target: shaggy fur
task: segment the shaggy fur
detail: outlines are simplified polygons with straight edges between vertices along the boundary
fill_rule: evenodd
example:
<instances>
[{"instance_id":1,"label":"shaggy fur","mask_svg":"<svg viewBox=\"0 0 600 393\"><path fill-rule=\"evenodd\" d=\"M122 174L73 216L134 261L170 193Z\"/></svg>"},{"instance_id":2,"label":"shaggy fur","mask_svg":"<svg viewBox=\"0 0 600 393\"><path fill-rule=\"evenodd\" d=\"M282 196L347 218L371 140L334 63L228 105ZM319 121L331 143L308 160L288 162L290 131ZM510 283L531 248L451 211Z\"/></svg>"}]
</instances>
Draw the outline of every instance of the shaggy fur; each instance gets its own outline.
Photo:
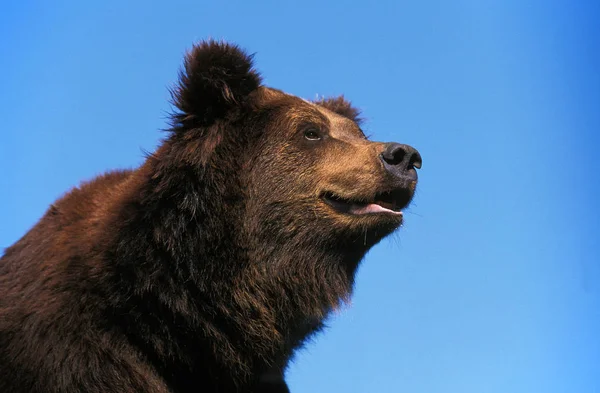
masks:
<instances>
[{"instance_id":1,"label":"shaggy fur","mask_svg":"<svg viewBox=\"0 0 600 393\"><path fill-rule=\"evenodd\" d=\"M412 197L416 178L402 177L385 170L380 155L386 145L367 141L357 124L358 111L340 97L313 103L261 85L261 78L252 67L251 57L233 45L210 41L195 46L189 53L173 96L176 108L172 128L162 145L136 170L110 172L70 191L50 207L41 220L0 258L0 393L70 392L288 392L282 374L295 349L319 329L328 313L350 295L355 269L367 250L402 223L400 214L352 215L336 210L336 201L326 203L326 194L349 201L373 201L380 192L394 192L398 207L406 206Z\"/></svg>"}]
</instances>

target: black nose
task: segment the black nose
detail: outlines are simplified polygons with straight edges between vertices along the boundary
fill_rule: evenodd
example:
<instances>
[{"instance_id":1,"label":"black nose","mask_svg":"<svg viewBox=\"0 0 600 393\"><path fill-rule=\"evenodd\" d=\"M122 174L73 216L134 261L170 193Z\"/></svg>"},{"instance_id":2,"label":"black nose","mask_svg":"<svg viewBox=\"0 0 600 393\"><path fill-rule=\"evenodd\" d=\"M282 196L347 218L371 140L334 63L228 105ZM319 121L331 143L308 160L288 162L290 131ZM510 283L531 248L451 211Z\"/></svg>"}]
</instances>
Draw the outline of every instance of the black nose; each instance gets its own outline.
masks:
<instances>
[{"instance_id":1,"label":"black nose","mask_svg":"<svg viewBox=\"0 0 600 393\"><path fill-rule=\"evenodd\" d=\"M385 168L395 176L407 176L416 179L417 176L415 168L421 168L422 162L421 156L417 150L411 146L397 143L386 143L384 151L380 154Z\"/></svg>"}]
</instances>

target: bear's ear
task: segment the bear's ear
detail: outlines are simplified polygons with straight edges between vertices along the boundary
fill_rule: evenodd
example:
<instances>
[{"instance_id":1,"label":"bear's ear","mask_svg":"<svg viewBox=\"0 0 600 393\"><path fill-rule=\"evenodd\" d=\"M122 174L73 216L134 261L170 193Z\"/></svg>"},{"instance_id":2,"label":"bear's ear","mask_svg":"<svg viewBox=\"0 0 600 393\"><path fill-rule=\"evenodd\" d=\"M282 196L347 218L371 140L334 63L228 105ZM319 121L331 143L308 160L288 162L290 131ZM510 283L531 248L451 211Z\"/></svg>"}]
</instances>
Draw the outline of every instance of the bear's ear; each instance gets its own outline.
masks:
<instances>
[{"instance_id":1,"label":"bear's ear","mask_svg":"<svg viewBox=\"0 0 600 393\"><path fill-rule=\"evenodd\" d=\"M346 117L360 125L363 120L360 116L360 110L352 106L342 95L337 97L331 98L324 98L318 99L315 103L329 110L342 116Z\"/></svg>"},{"instance_id":2,"label":"bear's ear","mask_svg":"<svg viewBox=\"0 0 600 393\"><path fill-rule=\"evenodd\" d=\"M249 95L261 85L261 78L258 72L253 69L252 56L247 54L237 46L230 44L209 40L195 45L186 55L183 68L180 72L178 85L171 92L174 106L180 111L173 116L175 131L210 125L216 120L224 117L237 106L243 105Z\"/></svg>"}]
</instances>

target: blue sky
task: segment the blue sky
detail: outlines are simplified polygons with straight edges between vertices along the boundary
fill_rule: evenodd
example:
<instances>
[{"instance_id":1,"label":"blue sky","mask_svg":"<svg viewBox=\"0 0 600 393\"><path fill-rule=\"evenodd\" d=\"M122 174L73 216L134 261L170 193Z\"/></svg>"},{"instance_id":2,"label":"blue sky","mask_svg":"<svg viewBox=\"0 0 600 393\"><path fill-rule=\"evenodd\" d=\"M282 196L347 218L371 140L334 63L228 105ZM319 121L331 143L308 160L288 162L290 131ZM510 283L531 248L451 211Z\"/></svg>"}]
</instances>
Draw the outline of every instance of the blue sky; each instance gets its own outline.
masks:
<instances>
[{"instance_id":1,"label":"blue sky","mask_svg":"<svg viewBox=\"0 0 600 393\"><path fill-rule=\"evenodd\" d=\"M156 148L169 111L167 87L175 81L184 51L196 40L208 37L228 39L256 53L256 63L267 84L306 98L343 93L365 112L367 132L376 140L393 140L415 145L425 158L418 193L402 230L370 251L359 271L352 305L331 319L329 329L301 352L287 374L293 392L347 392L576 393L600 392L600 215L596 206L600 196L600 51L600 3L588 1L382 1L353 5L349 2L242 2L166 2L162 5L139 1L65 2L5 2L0 9L0 248L12 244L32 226L53 200L71 187L110 168L137 166L143 159L142 151Z\"/></svg>"}]
</instances>

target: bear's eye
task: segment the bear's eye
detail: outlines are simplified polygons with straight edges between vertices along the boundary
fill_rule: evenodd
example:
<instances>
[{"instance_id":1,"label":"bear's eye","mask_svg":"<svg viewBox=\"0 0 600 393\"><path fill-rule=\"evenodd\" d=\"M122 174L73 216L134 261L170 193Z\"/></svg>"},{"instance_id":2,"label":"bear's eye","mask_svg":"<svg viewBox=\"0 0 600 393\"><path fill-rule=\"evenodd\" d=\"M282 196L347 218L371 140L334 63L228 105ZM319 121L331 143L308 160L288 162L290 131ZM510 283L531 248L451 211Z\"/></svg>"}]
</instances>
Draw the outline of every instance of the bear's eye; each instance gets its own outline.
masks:
<instances>
[{"instance_id":1,"label":"bear's eye","mask_svg":"<svg viewBox=\"0 0 600 393\"><path fill-rule=\"evenodd\" d=\"M304 137L308 140L312 140L312 141L321 139L321 136L318 130L314 128L309 128L304 131Z\"/></svg>"}]
</instances>

